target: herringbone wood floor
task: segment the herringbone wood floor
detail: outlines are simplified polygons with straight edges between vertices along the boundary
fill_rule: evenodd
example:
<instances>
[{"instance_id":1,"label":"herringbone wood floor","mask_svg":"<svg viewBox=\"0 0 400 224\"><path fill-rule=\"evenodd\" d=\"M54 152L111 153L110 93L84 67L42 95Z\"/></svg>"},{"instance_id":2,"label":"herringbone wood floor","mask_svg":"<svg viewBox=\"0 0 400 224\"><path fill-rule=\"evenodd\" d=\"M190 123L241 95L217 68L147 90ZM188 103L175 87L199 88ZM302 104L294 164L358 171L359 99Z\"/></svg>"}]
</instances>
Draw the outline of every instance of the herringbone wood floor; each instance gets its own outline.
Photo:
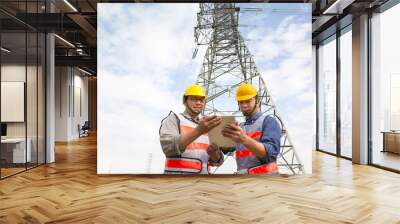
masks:
<instances>
[{"instance_id":1,"label":"herringbone wood floor","mask_svg":"<svg viewBox=\"0 0 400 224\"><path fill-rule=\"evenodd\" d=\"M139 176L97 176L96 171L96 137L91 137L73 142L56 145L56 163L40 167L0 181L0 223L173 223L386 223L400 223L400 175L368 166L352 165L350 161L340 159L318 152L314 152L313 175L309 176L285 177L281 176L273 177L219 176L201 177Z\"/></svg>"}]
</instances>

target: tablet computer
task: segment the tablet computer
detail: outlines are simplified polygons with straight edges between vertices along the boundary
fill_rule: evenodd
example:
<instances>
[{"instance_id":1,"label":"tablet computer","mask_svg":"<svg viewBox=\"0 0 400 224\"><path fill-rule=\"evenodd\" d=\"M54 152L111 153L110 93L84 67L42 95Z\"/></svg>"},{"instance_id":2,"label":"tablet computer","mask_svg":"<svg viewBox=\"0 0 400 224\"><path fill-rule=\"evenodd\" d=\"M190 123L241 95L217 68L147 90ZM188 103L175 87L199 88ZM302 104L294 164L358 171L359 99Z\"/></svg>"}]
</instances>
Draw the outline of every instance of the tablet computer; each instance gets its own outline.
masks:
<instances>
[{"instance_id":1,"label":"tablet computer","mask_svg":"<svg viewBox=\"0 0 400 224\"><path fill-rule=\"evenodd\" d=\"M222 120L220 124L208 132L210 143L213 143L217 145L221 148L231 148L236 146L236 143L232 140L229 138L225 137L222 135L222 131L225 126L229 124L233 124L236 122L235 117L236 116L221 116Z\"/></svg>"}]
</instances>

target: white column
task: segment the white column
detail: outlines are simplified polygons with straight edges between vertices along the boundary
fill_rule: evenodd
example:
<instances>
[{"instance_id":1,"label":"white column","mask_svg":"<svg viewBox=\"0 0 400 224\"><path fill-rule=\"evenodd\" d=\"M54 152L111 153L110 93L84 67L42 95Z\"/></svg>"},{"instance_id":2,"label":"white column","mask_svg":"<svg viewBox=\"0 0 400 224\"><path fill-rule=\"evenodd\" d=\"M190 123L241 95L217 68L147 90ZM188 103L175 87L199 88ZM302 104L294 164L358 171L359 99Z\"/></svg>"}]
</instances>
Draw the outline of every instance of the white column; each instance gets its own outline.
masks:
<instances>
[{"instance_id":1,"label":"white column","mask_svg":"<svg viewBox=\"0 0 400 224\"><path fill-rule=\"evenodd\" d=\"M55 147L54 143L55 127L55 49L54 34L50 33L46 35L46 97L46 163L50 163L55 162ZM48 0L46 6L49 12L54 12L54 7L52 3Z\"/></svg>"},{"instance_id":2,"label":"white column","mask_svg":"<svg viewBox=\"0 0 400 224\"><path fill-rule=\"evenodd\" d=\"M367 128L368 122L368 52L368 15L365 14L353 19L352 28L352 93L353 97L352 102L352 162L359 164L367 164L368 160L368 132Z\"/></svg>"}]
</instances>

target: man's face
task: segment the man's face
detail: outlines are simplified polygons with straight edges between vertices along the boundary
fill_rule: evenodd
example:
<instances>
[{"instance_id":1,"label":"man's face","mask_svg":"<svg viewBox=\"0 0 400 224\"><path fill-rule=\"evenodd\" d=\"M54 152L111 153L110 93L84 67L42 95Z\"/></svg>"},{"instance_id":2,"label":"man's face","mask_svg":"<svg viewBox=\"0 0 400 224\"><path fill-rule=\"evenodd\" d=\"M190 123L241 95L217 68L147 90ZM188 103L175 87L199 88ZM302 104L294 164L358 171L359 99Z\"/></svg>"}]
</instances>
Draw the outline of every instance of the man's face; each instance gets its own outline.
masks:
<instances>
[{"instance_id":1,"label":"man's face","mask_svg":"<svg viewBox=\"0 0 400 224\"><path fill-rule=\"evenodd\" d=\"M198 114L200 114L204 107L205 99L205 97L195 96L188 96L186 102L187 107L188 107L194 112Z\"/></svg>"},{"instance_id":2,"label":"man's face","mask_svg":"<svg viewBox=\"0 0 400 224\"><path fill-rule=\"evenodd\" d=\"M252 98L248 100L240 101L239 102L240 111L246 116L250 116L253 111L254 107L255 107L256 103L255 97Z\"/></svg>"}]
</instances>

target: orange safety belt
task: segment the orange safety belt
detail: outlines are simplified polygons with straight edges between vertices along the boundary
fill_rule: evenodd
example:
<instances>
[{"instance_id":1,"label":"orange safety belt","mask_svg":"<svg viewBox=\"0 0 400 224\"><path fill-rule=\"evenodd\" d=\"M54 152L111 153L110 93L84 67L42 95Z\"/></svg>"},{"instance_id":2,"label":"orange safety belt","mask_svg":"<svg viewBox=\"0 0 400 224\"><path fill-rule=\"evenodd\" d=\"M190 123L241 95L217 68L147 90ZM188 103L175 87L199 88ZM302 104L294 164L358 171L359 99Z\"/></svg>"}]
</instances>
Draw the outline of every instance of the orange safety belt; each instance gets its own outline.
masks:
<instances>
[{"instance_id":1,"label":"orange safety belt","mask_svg":"<svg viewBox=\"0 0 400 224\"><path fill-rule=\"evenodd\" d=\"M264 174L277 171L278 168L276 163L268 163L270 164L266 164L259 166L253 167L248 169L248 173L251 174Z\"/></svg>"},{"instance_id":2,"label":"orange safety belt","mask_svg":"<svg viewBox=\"0 0 400 224\"><path fill-rule=\"evenodd\" d=\"M201 171L202 169L202 162L198 161L190 161L182 159L178 159L170 160L166 159L165 166L169 168L180 168L193 169Z\"/></svg>"}]
</instances>

